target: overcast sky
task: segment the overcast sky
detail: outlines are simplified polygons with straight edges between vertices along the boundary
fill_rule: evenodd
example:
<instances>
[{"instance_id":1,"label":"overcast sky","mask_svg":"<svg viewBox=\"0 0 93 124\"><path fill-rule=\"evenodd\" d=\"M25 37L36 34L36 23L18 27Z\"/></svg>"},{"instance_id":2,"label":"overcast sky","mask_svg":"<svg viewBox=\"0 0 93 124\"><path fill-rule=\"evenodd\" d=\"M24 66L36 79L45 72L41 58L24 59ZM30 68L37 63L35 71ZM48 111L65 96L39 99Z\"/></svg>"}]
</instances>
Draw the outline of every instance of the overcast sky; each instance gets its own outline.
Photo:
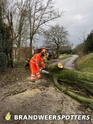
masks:
<instances>
[{"instance_id":1,"label":"overcast sky","mask_svg":"<svg viewBox=\"0 0 93 124\"><path fill-rule=\"evenodd\" d=\"M75 46L83 42L83 38L85 37L86 38L89 33L90 33L93 28L93 0L52 0L55 1L55 5L56 7L59 11L60 12L64 11L63 16L60 18L51 23L49 23L53 25L58 24L65 27L69 34L68 41L69 39L71 45L73 42L74 46ZM38 44L38 42L34 45L39 46L41 46L41 44Z\"/></svg>"},{"instance_id":2,"label":"overcast sky","mask_svg":"<svg viewBox=\"0 0 93 124\"><path fill-rule=\"evenodd\" d=\"M70 36L69 35L69 39L70 43L72 43L76 46L77 44L82 43L83 36L85 33L85 39L87 36L87 34L89 34L93 28L93 0L55 0L56 4L56 6L59 10L60 11L66 11L62 14L64 15L59 19L56 20L56 22L60 25L64 26L67 30L68 31Z\"/></svg>"}]
</instances>

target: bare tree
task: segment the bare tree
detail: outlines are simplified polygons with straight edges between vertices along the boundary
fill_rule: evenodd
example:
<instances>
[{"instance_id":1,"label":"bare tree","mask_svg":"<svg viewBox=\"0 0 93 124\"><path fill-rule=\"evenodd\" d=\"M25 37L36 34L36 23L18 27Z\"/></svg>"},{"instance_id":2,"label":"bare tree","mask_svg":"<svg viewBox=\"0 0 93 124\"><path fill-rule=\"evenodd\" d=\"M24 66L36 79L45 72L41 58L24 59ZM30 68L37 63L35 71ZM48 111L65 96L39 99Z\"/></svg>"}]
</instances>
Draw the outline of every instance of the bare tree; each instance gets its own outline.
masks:
<instances>
[{"instance_id":1,"label":"bare tree","mask_svg":"<svg viewBox=\"0 0 93 124\"><path fill-rule=\"evenodd\" d=\"M17 46L17 60L20 60L20 49L23 37L25 35L24 30L25 28L24 27L26 20L25 21L26 15L26 6L23 1L24 0L20 0L22 1L20 2L15 3L16 8L15 6L16 10L16 15L15 28L15 34L17 37L15 41L15 43Z\"/></svg>"},{"instance_id":2,"label":"bare tree","mask_svg":"<svg viewBox=\"0 0 93 124\"><path fill-rule=\"evenodd\" d=\"M86 39L86 30L84 29L81 33L79 37L78 38L81 43L85 41Z\"/></svg>"},{"instance_id":3,"label":"bare tree","mask_svg":"<svg viewBox=\"0 0 93 124\"><path fill-rule=\"evenodd\" d=\"M32 44L36 34L40 34L42 31L43 25L51 21L52 20L56 19L57 18L61 17L61 16L63 12L61 13L58 12L54 7L54 2L53 4L52 0L45 0L47 1L41 0L26 0L25 2L28 7L27 10L27 14L29 23L29 27L30 37L29 36L30 42L30 58L32 55Z\"/></svg>"},{"instance_id":4,"label":"bare tree","mask_svg":"<svg viewBox=\"0 0 93 124\"><path fill-rule=\"evenodd\" d=\"M40 35L43 30L45 24L49 24L47 23L57 18L61 17L63 12L60 13L55 9L54 4L52 1L52 0L21 0L21 2L16 3L16 5L14 8L13 5L10 7L8 5L9 5L8 1L6 0L8 8L7 6L5 9L5 16L4 16L7 26L7 27L9 30L9 39L7 39L9 44L12 44L7 47L7 51L11 51L11 58L12 56L12 51L13 43L16 42L18 48L20 53L20 47L22 42L30 42L30 48L29 57L33 56L32 55L32 51L33 41L35 41L37 38L38 34ZM20 57L21 56L17 57L20 58ZM12 61L12 58L11 59Z\"/></svg>"},{"instance_id":5,"label":"bare tree","mask_svg":"<svg viewBox=\"0 0 93 124\"><path fill-rule=\"evenodd\" d=\"M15 41L16 41L16 43L19 51L20 49L20 47L22 35L23 28L24 22L25 9L23 8L25 8L23 2L22 2L24 0L21 0L21 2L18 3L13 3L13 1L3 0L3 1L5 5L3 11L4 14L3 19L6 25L7 34L5 34L9 36L6 38L6 53L7 57L8 65L9 66L13 67L13 52L12 54L13 49L13 45ZM18 58L20 58L19 53L20 51L18 53ZM17 15L17 20L16 18Z\"/></svg>"},{"instance_id":6,"label":"bare tree","mask_svg":"<svg viewBox=\"0 0 93 124\"><path fill-rule=\"evenodd\" d=\"M48 30L44 32L45 44L46 45L53 47L54 47L58 58L60 48L68 43L67 36L68 36L68 32L66 30L63 26L59 26L58 24L54 26L51 26Z\"/></svg>"},{"instance_id":7,"label":"bare tree","mask_svg":"<svg viewBox=\"0 0 93 124\"><path fill-rule=\"evenodd\" d=\"M3 15L2 13L3 17L2 15L2 20L5 26L5 31L3 33L4 37L3 40L5 43L5 51L7 58L7 65L11 67L13 67L13 62L12 53L13 39L13 20L12 11L9 11L9 8L7 6L9 5L7 0L2 0L2 9Z\"/></svg>"}]
</instances>

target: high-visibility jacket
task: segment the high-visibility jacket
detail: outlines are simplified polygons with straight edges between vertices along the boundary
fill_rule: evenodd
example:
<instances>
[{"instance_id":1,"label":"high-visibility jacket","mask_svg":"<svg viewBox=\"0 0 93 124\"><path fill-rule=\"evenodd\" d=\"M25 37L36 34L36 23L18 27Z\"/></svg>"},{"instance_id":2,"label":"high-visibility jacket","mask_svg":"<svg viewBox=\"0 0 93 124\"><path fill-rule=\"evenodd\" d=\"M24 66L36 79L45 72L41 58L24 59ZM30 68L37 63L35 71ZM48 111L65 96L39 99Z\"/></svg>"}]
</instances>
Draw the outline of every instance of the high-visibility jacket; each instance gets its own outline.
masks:
<instances>
[{"instance_id":1,"label":"high-visibility jacket","mask_svg":"<svg viewBox=\"0 0 93 124\"><path fill-rule=\"evenodd\" d=\"M32 58L31 57L30 64L34 64L37 68L38 70L39 68L39 64L37 63L41 63L42 67L44 68L45 67L44 62L42 58L41 53L37 53L39 54L35 54Z\"/></svg>"}]
</instances>

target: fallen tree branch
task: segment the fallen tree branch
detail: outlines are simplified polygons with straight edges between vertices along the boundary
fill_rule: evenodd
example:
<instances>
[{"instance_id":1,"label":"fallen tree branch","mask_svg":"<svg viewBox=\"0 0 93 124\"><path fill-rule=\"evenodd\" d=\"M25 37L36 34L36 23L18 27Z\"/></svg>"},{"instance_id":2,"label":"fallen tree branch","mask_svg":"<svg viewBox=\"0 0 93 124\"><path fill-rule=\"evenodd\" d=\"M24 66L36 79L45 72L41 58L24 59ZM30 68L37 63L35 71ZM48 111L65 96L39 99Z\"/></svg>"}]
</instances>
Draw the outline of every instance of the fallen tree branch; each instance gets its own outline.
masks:
<instances>
[{"instance_id":1,"label":"fallen tree branch","mask_svg":"<svg viewBox=\"0 0 93 124\"><path fill-rule=\"evenodd\" d=\"M53 77L54 83L57 88L62 91L66 94L70 96L76 100L77 100L86 104L87 103L92 109L93 107L92 108L93 105L93 99L84 97L76 94L77 93L75 93L71 91L66 87L62 85L59 84L57 80L57 78Z\"/></svg>"},{"instance_id":2,"label":"fallen tree branch","mask_svg":"<svg viewBox=\"0 0 93 124\"><path fill-rule=\"evenodd\" d=\"M58 80L64 82L68 84L72 84L74 86L75 85L79 87L79 88L83 88L87 90L91 93L93 94L93 74L81 72L80 71L72 70L63 68L59 68L57 65L56 65L49 66L49 67L48 71L49 69L49 74L52 76L55 74L53 73L57 74L56 77Z\"/></svg>"},{"instance_id":3,"label":"fallen tree branch","mask_svg":"<svg viewBox=\"0 0 93 124\"><path fill-rule=\"evenodd\" d=\"M54 83L57 88L62 91L66 94L79 101L83 103L88 105L89 107L93 108L92 105L93 107L93 100L92 98L88 98L84 96L81 94L77 94L79 91L76 93L75 94L73 89L75 89L73 88L77 86L80 90L83 89L84 89L83 91L86 92L88 91L92 96L93 94L93 74L80 72L80 71L66 69L64 68L60 68L57 63L56 65L55 65L53 65L49 66L48 71L49 71L49 75L51 75L53 77ZM68 83L72 88L72 91L69 87L68 85L67 87ZM59 84L60 81L64 83L62 84L63 83ZM81 90L80 93L82 93L82 92ZM66 84L66 87L65 85L63 84Z\"/></svg>"}]
</instances>

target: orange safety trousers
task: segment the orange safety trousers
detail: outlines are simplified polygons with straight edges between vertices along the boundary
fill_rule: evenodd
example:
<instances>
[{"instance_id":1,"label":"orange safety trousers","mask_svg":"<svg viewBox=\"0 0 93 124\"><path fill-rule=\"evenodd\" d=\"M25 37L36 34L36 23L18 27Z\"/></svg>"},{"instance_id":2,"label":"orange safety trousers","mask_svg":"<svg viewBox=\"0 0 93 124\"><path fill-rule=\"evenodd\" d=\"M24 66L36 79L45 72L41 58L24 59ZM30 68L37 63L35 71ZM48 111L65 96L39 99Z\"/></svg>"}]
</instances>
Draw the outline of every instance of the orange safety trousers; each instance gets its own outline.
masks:
<instances>
[{"instance_id":1,"label":"orange safety trousers","mask_svg":"<svg viewBox=\"0 0 93 124\"><path fill-rule=\"evenodd\" d=\"M36 75L39 80L41 77L40 73L36 65L37 64L30 63L30 67L31 77L31 81L35 81L35 77Z\"/></svg>"}]
</instances>

